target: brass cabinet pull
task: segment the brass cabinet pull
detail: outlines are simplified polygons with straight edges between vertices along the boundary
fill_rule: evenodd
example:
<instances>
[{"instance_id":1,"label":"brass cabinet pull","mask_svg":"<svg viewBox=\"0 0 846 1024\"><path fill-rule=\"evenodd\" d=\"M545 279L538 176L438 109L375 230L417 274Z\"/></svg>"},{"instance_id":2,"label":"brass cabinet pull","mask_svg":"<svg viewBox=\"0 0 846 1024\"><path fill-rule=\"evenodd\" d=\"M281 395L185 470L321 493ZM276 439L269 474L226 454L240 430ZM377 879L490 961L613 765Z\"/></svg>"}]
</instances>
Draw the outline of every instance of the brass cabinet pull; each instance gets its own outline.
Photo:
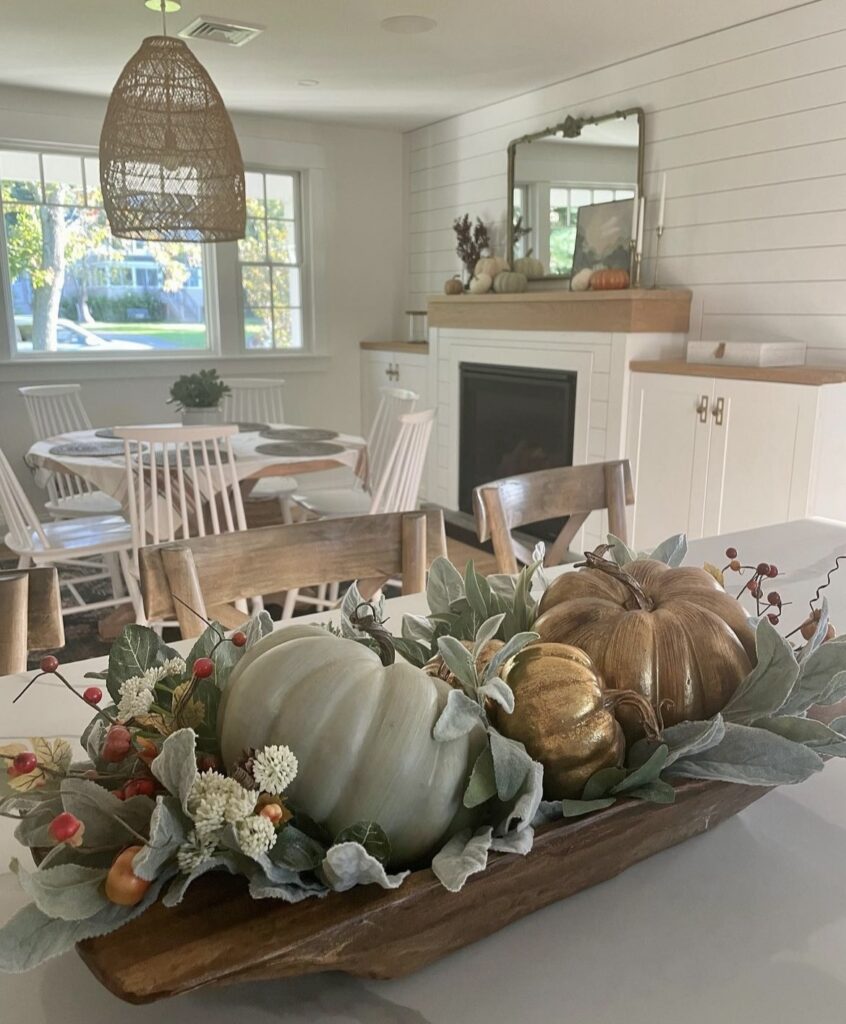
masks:
<instances>
[{"instance_id":1,"label":"brass cabinet pull","mask_svg":"<svg viewBox=\"0 0 846 1024\"><path fill-rule=\"evenodd\" d=\"M699 421L702 423L707 423L708 408L709 400L707 395L702 395L696 407L696 411L699 417Z\"/></svg>"},{"instance_id":2,"label":"brass cabinet pull","mask_svg":"<svg viewBox=\"0 0 846 1024\"><path fill-rule=\"evenodd\" d=\"M712 410L712 414L716 425L719 426L723 425L725 403L723 397L718 397Z\"/></svg>"},{"instance_id":3,"label":"brass cabinet pull","mask_svg":"<svg viewBox=\"0 0 846 1024\"><path fill-rule=\"evenodd\" d=\"M399 366L392 363L389 363L388 367L386 368L385 373L389 378L395 380L399 380Z\"/></svg>"}]
</instances>

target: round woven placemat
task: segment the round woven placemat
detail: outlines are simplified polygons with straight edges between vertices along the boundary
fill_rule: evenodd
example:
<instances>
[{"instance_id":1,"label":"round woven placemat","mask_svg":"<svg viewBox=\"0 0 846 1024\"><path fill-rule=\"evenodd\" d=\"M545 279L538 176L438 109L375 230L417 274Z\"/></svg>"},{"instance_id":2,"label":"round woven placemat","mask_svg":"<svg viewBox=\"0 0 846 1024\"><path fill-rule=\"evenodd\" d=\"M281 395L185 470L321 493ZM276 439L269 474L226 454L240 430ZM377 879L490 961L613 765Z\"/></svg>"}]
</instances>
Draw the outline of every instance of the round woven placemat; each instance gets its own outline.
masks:
<instances>
[{"instance_id":1,"label":"round woven placemat","mask_svg":"<svg viewBox=\"0 0 846 1024\"><path fill-rule=\"evenodd\" d=\"M269 428L261 431L261 436L273 440L292 442L311 442L330 441L339 436L336 431L318 428Z\"/></svg>"},{"instance_id":2,"label":"round woven placemat","mask_svg":"<svg viewBox=\"0 0 846 1024\"><path fill-rule=\"evenodd\" d=\"M275 442L256 446L255 451L260 454L271 456L296 457L307 457L330 456L342 453L346 449L341 445L315 441L298 441L296 442Z\"/></svg>"}]
</instances>

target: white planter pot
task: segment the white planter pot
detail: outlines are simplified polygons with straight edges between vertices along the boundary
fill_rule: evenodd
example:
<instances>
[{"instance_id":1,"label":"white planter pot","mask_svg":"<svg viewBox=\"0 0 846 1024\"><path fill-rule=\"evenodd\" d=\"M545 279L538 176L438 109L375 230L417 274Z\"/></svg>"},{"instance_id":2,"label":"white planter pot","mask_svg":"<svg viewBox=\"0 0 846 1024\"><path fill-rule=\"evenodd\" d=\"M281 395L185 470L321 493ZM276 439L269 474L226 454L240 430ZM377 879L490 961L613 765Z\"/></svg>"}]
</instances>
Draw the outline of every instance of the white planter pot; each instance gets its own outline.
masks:
<instances>
[{"instance_id":1,"label":"white planter pot","mask_svg":"<svg viewBox=\"0 0 846 1024\"><path fill-rule=\"evenodd\" d=\"M218 407L196 408L183 408L181 415L183 426L215 425L224 423L222 408Z\"/></svg>"}]
</instances>

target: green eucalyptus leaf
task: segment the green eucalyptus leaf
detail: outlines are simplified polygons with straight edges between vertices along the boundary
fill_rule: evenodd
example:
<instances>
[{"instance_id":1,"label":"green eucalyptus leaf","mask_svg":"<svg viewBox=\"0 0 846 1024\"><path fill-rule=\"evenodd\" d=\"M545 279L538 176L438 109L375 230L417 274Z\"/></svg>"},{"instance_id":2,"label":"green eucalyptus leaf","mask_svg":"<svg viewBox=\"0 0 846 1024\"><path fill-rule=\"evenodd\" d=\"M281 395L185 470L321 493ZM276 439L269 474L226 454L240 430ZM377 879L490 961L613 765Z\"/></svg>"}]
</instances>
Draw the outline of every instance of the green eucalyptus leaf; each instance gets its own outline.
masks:
<instances>
[{"instance_id":1,"label":"green eucalyptus leaf","mask_svg":"<svg viewBox=\"0 0 846 1024\"><path fill-rule=\"evenodd\" d=\"M375 822L359 822L340 831L335 838L333 845L350 842L359 844L368 854L384 864L388 862L392 853L390 840L382 828Z\"/></svg>"},{"instance_id":2,"label":"green eucalyptus leaf","mask_svg":"<svg viewBox=\"0 0 846 1024\"><path fill-rule=\"evenodd\" d=\"M661 562L671 567L676 567L682 564L687 553L687 539L684 533L672 536L661 543L648 555L649 559Z\"/></svg>"},{"instance_id":3,"label":"green eucalyptus leaf","mask_svg":"<svg viewBox=\"0 0 846 1024\"><path fill-rule=\"evenodd\" d=\"M426 594L430 611L434 613L449 613L452 609L453 602L465 596L464 581L458 571L447 558L440 556L432 563L429 571Z\"/></svg>"},{"instance_id":4,"label":"green eucalyptus leaf","mask_svg":"<svg viewBox=\"0 0 846 1024\"><path fill-rule=\"evenodd\" d=\"M29 873L24 871L17 859L13 859L9 869L15 874L22 889L33 901L38 909L47 916L65 921L80 921L91 917L108 906L109 902L102 890L102 884L108 872L104 869L87 867L75 864L66 864Z\"/></svg>"},{"instance_id":5,"label":"green eucalyptus leaf","mask_svg":"<svg viewBox=\"0 0 846 1024\"><path fill-rule=\"evenodd\" d=\"M168 660L179 657L178 653L166 645L154 630L148 627L131 624L124 628L117 640L111 645L106 682L108 692L116 703L120 698L120 685L128 679L137 676L143 675L147 669L162 665Z\"/></svg>"},{"instance_id":6,"label":"green eucalyptus leaf","mask_svg":"<svg viewBox=\"0 0 846 1024\"><path fill-rule=\"evenodd\" d=\"M192 729L180 729L166 738L158 755L151 764L152 773L172 796L176 796L187 814L187 799L197 775L196 758L196 735Z\"/></svg>"},{"instance_id":7,"label":"green eucalyptus leaf","mask_svg":"<svg viewBox=\"0 0 846 1024\"><path fill-rule=\"evenodd\" d=\"M706 779L713 779L749 785L771 786L801 782L823 768L823 762L817 753L802 744L793 742L763 728L755 728L727 721L725 735L719 744L690 757L681 758L664 771L667 775Z\"/></svg>"},{"instance_id":8,"label":"green eucalyptus leaf","mask_svg":"<svg viewBox=\"0 0 846 1024\"><path fill-rule=\"evenodd\" d=\"M268 855L271 861L289 868L297 872L311 871L319 866L325 855L325 846L290 823L279 831L276 843ZM375 851L367 847L369 851L375 855Z\"/></svg>"},{"instance_id":9,"label":"green eucalyptus leaf","mask_svg":"<svg viewBox=\"0 0 846 1024\"><path fill-rule=\"evenodd\" d=\"M448 636L439 638L438 643L439 652L445 664L467 690L474 691L477 684L477 673L473 654L455 637Z\"/></svg>"},{"instance_id":10,"label":"green eucalyptus leaf","mask_svg":"<svg viewBox=\"0 0 846 1024\"><path fill-rule=\"evenodd\" d=\"M763 617L758 624L756 632L757 664L738 688L723 710L722 715L727 723L749 724L758 718L774 714L784 706L785 711L799 674L799 666L790 644L784 640L767 619Z\"/></svg>"},{"instance_id":11,"label":"green eucalyptus leaf","mask_svg":"<svg viewBox=\"0 0 846 1024\"><path fill-rule=\"evenodd\" d=\"M649 782L630 790L625 794L629 797L660 804L672 804L675 800L675 789L671 784L661 779L654 779Z\"/></svg>"},{"instance_id":12,"label":"green eucalyptus leaf","mask_svg":"<svg viewBox=\"0 0 846 1024\"><path fill-rule=\"evenodd\" d=\"M467 735L482 719L483 712L479 704L468 696L461 690L451 689L444 707L433 728L432 736L437 742L448 742Z\"/></svg>"},{"instance_id":13,"label":"green eucalyptus leaf","mask_svg":"<svg viewBox=\"0 0 846 1024\"><path fill-rule=\"evenodd\" d=\"M611 795L621 795L629 793L633 790L651 783L657 779L667 763L669 748L663 743L652 754L648 760L630 773L610 790Z\"/></svg>"},{"instance_id":14,"label":"green eucalyptus leaf","mask_svg":"<svg viewBox=\"0 0 846 1024\"><path fill-rule=\"evenodd\" d=\"M627 773L624 768L610 767L598 771L592 775L586 784L581 797L581 801L592 801L609 795L613 789L625 779Z\"/></svg>"},{"instance_id":15,"label":"green eucalyptus leaf","mask_svg":"<svg viewBox=\"0 0 846 1024\"><path fill-rule=\"evenodd\" d=\"M496 795L496 785L493 762L490 746L486 744L477 758L470 776L463 798L464 807L471 808L481 805Z\"/></svg>"}]
</instances>

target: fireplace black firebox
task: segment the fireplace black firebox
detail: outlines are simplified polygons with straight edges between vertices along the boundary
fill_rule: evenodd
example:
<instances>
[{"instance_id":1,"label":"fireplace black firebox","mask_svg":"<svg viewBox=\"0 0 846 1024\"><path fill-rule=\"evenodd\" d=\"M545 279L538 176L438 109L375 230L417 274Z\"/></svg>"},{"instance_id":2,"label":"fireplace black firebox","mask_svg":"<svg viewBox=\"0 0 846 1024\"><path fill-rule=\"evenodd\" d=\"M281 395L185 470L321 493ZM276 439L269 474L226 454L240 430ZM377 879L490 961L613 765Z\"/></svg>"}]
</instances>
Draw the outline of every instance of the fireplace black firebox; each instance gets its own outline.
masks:
<instances>
[{"instance_id":1,"label":"fireplace black firebox","mask_svg":"<svg viewBox=\"0 0 846 1024\"><path fill-rule=\"evenodd\" d=\"M460 368L459 503L460 511L472 513L472 491L476 485L511 475L549 468L572 465L577 374L573 372L463 363ZM555 538L565 520L558 519L520 528L525 532L547 541Z\"/></svg>"}]
</instances>

